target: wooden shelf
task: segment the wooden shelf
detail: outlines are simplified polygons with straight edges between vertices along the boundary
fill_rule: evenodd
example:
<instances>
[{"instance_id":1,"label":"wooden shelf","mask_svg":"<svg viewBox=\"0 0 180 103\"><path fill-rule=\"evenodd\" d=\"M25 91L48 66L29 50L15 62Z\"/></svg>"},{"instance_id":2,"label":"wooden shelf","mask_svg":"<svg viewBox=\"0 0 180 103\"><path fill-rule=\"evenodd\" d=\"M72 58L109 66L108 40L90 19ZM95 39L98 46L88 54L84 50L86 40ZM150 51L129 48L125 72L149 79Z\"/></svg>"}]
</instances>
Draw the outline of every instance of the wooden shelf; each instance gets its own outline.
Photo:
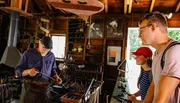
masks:
<instances>
[{"instance_id":1,"label":"wooden shelf","mask_svg":"<svg viewBox=\"0 0 180 103\"><path fill-rule=\"evenodd\" d=\"M69 39L83 39L84 40L86 38L79 36L81 37L74 37L76 36L72 37L74 36L69 36L68 40Z\"/></svg>"},{"instance_id":2,"label":"wooden shelf","mask_svg":"<svg viewBox=\"0 0 180 103\"><path fill-rule=\"evenodd\" d=\"M84 41L70 41L67 43L72 44L76 43L83 44L84 44Z\"/></svg>"},{"instance_id":3,"label":"wooden shelf","mask_svg":"<svg viewBox=\"0 0 180 103\"><path fill-rule=\"evenodd\" d=\"M102 49L105 48L101 45L92 45L91 44L90 49Z\"/></svg>"},{"instance_id":4,"label":"wooden shelf","mask_svg":"<svg viewBox=\"0 0 180 103\"><path fill-rule=\"evenodd\" d=\"M83 55L77 54L70 54L74 57L83 57Z\"/></svg>"},{"instance_id":5,"label":"wooden shelf","mask_svg":"<svg viewBox=\"0 0 180 103\"><path fill-rule=\"evenodd\" d=\"M83 55L83 52L78 52L68 51L68 53L71 53L79 55Z\"/></svg>"},{"instance_id":6,"label":"wooden shelf","mask_svg":"<svg viewBox=\"0 0 180 103\"><path fill-rule=\"evenodd\" d=\"M92 40L104 40L103 36L102 38L90 38L91 41ZM89 37L88 37L87 36L84 38L89 39Z\"/></svg>"},{"instance_id":7,"label":"wooden shelf","mask_svg":"<svg viewBox=\"0 0 180 103\"><path fill-rule=\"evenodd\" d=\"M0 7L1 10L6 10L4 11L10 12L14 11L19 12L21 16L32 17L33 15L22 10L15 7Z\"/></svg>"},{"instance_id":8,"label":"wooden shelf","mask_svg":"<svg viewBox=\"0 0 180 103\"><path fill-rule=\"evenodd\" d=\"M102 54L86 54L86 56L93 57L102 57Z\"/></svg>"}]
</instances>

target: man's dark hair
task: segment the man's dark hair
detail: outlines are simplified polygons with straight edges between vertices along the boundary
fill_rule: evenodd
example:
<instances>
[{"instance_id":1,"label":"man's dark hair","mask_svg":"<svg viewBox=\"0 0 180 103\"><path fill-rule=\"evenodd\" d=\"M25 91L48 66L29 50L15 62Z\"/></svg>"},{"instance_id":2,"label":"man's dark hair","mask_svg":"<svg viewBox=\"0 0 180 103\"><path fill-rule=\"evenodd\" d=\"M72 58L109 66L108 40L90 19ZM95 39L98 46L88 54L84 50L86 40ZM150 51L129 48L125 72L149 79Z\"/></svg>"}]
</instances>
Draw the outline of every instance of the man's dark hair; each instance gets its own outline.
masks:
<instances>
[{"instance_id":1,"label":"man's dark hair","mask_svg":"<svg viewBox=\"0 0 180 103\"><path fill-rule=\"evenodd\" d=\"M49 49L53 49L52 48L53 43L51 38L47 36L45 36L40 40L45 47L45 48Z\"/></svg>"}]
</instances>

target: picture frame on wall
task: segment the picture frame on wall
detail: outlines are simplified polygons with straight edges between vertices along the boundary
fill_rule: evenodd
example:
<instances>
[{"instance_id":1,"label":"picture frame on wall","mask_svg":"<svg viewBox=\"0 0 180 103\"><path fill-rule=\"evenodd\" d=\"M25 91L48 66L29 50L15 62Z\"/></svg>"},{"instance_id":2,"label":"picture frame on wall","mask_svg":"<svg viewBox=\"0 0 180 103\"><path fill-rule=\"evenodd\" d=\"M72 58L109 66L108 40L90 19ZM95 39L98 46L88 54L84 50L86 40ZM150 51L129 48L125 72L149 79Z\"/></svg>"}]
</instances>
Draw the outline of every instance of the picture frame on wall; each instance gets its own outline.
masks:
<instances>
[{"instance_id":1,"label":"picture frame on wall","mask_svg":"<svg viewBox=\"0 0 180 103\"><path fill-rule=\"evenodd\" d=\"M124 25L125 25L124 21L125 23L124 18L120 17L116 16L118 17L107 17L106 22L105 29L106 27L106 37L109 38L118 38L123 39L124 35Z\"/></svg>"},{"instance_id":2,"label":"picture frame on wall","mask_svg":"<svg viewBox=\"0 0 180 103\"><path fill-rule=\"evenodd\" d=\"M119 61L122 59L120 59L121 55L121 47L119 46L108 46L107 51L107 65L110 65L117 66Z\"/></svg>"},{"instance_id":3,"label":"picture frame on wall","mask_svg":"<svg viewBox=\"0 0 180 103\"><path fill-rule=\"evenodd\" d=\"M88 21L91 21L91 25L90 23L89 28L87 31L87 38L93 38L98 39L99 38L103 38L103 33L104 35L103 31L104 19L101 17L93 17L89 19L92 19Z\"/></svg>"}]
</instances>

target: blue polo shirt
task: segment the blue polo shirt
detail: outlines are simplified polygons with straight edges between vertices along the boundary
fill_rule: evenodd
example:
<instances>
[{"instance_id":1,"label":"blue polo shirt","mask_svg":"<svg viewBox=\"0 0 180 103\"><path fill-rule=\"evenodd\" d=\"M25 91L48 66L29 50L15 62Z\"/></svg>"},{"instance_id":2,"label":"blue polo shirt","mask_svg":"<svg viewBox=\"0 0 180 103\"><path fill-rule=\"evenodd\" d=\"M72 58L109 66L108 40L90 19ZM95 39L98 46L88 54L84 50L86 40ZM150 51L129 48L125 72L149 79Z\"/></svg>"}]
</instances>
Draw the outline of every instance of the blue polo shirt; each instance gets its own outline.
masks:
<instances>
[{"instance_id":1,"label":"blue polo shirt","mask_svg":"<svg viewBox=\"0 0 180 103\"><path fill-rule=\"evenodd\" d=\"M41 56L41 54L36 50L38 49L28 49L30 50L26 50L23 54L20 60L15 69L15 73L19 75L17 76L22 76L22 72L27 69L33 68L37 68L39 71L40 72L45 74L51 77L55 75L56 74L57 74L56 70L57 66L56 65L55 58L54 54L50 51L45 55L47 56ZM40 74L38 74L32 77L28 75L29 76L22 77L25 79L35 80L42 81L48 81L49 79L49 78Z\"/></svg>"}]
</instances>

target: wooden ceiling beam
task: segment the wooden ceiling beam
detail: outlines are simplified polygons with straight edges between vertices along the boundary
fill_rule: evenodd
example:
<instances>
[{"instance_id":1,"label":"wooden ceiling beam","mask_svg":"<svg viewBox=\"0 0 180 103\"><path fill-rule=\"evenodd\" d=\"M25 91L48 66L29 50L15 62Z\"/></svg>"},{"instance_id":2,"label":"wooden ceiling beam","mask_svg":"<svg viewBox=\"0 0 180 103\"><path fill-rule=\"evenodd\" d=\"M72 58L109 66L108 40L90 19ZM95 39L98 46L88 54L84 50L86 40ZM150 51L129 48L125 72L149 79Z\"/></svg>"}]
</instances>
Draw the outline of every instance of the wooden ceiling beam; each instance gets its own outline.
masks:
<instances>
[{"instance_id":1,"label":"wooden ceiling beam","mask_svg":"<svg viewBox=\"0 0 180 103\"><path fill-rule=\"evenodd\" d=\"M53 12L54 13L52 8L48 1L46 0L45 1L46 3L51 12Z\"/></svg>"},{"instance_id":2,"label":"wooden ceiling beam","mask_svg":"<svg viewBox=\"0 0 180 103\"><path fill-rule=\"evenodd\" d=\"M179 0L175 11L176 12L178 12L180 8L180 2Z\"/></svg>"},{"instance_id":3,"label":"wooden ceiling beam","mask_svg":"<svg viewBox=\"0 0 180 103\"><path fill-rule=\"evenodd\" d=\"M42 9L37 0L32 0L33 10L34 8L35 12L42 12Z\"/></svg>"},{"instance_id":4,"label":"wooden ceiling beam","mask_svg":"<svg viewBox=\"0 0 180 103\"><path fill-rule=\"evenodd\" d=\"M132 0L129 0L129 6L128 13L130 14L132 10Z\"/></svg>"},{"instance_id":5,"label":"wooden ceiling beam","mask_svg":"<svg viewBox=\"0 0 180 103\"><path fill-rule=\"evenodd\" d=\"M152 12L154 7L155 0L152 0L151 3L150 9L149 12Z\"/></svg>"},{"instance_id":6,"label":"wooden ceiling beam","mask_svg":"<svg viewBox=\"0 0 180 103\"><path fill-rule=\"evenodd\" d=\"M38 7L41 11L42 12L48 12L52 10L48 7L51 6L47 4L46 0L34 0Z\"/></svg>"},{"instance_id":7,"label":"wooden ceiling beam","mask_svg":"<svg viewBox=\"0 0 180 103\"><path fill-rule=\"evenodd\" d=\"M64 9L59 9L62 13L67 14L71 14L69 12L62 10Z\"/></svg>"},{"instance_id":8,"label":"wooden ceiling beam","mask_svg":"<svg viewBox=\"0 0 180 103\"><path fill-rule=\"evenodd\" d=\"M105 13L108 13L108 0L104 0L105 9Z\"/></svg>"},{"instance_id":9,"label":"wooden ceiling beam","mask_svg":"<svg viewBox=\"0 0 180 103\"><path fill-rule=\"evenodd\" d=\"M127 0L124 0L124 14L128 13L127 12Z\"/></svg>"}]
</instances>

